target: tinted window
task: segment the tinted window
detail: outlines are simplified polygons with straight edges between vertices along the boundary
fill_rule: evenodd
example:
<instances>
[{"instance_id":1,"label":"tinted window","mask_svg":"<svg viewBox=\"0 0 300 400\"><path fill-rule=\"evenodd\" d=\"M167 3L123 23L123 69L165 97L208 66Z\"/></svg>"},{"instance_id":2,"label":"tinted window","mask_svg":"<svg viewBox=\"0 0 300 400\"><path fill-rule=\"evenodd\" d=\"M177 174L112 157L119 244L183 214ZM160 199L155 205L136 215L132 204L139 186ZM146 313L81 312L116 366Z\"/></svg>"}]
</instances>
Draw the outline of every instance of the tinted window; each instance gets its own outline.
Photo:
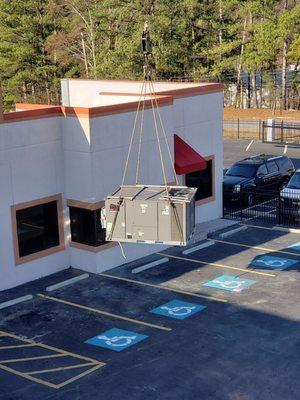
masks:
<instances>
[{"instance_id":1,"label":"tinted window","mask_svg":"<svg viewBox=\"0 0 300 400\"><path fill-rule=\"evenodd\" d=\"M207 168L204 170L194 172L186 175L186 185L189 187L193 187L198 188L196 194L195 199L198 200L204 199L212 196L213 192L213 161L208 159L207 164Z\"/></svg>"},{"instance_id":2,"label":"tinted window","mask_svg":"<svg viewBox=\"0 0 300 400\"><path fill-rule=\"evenodd\" d=\"M276 165L275 161L270 161L267 163L267 167L270 174L271 173L278 172L279 170L277 164Z\"/></svg>"},{"instance_id":3,"label":"tinted window","mask_svg":"<svg viewBox=\"0 0 300 400\"><path fill-rule=\"evenodd\" d=\"M263 164L258 168L257 172L257 176L259 174L267 175L268 173L267 169L265 164Z\"/></svg>"},{"instance_id":4,"label":"tinted window","mask_svg":"<svg viewBox=\"0 0 300 400\"><path fill-rule=\"evenodd\" d=\"M225 175L228 176L236 176L248 178L253 177L255 176L257 171L257 167L253 165L249 164L234 164L233 166L229 168Z\"/></svg>"},{"instance_id":5,"label":"tinted window","mask_svg":"<svg viewBox=\"0 0 300 400\"><path fill-rule=\"evenodd\" d=\"M287 186L288 188L293 189L300 189L300 173L295 173L289 182Z\"/></svg>"},{"instance_id":6,"label":"tinted window","mask_svg":"<svg viewBox=\"0 0 300 400\"><path fill-rule=\"evenodd\" d=\"M101 209L93 211L75 207L70 207L71 233L71 237L73 242L81 243L92 246L98 246L105 242L105 230L102 226L101 221Z\"/></svg>"},{"instance_id":7,"label":"tinted window","mask_svg":"<svg viewBox=\"0 0 300 400\"><path fill-rule=\"evenodd\" d=\"M19 253L20 257L26 256L49 248L54 247L59 245L59 231L58 222L57 201L46 203L16 211L17 230Z\"/></svg>"},{"instance_id":8,"label":"tinted window","mask_svg":"<svg viewBox=\"0 0 300 400\"><path fill-rule=\"evenodd\" d=\"M286 157L281 157L283 158L276 159L276 163L277 163L281 172L286 172L291 169L294 169L294 167L290 159Z\"/></svg>"}]
</instances>

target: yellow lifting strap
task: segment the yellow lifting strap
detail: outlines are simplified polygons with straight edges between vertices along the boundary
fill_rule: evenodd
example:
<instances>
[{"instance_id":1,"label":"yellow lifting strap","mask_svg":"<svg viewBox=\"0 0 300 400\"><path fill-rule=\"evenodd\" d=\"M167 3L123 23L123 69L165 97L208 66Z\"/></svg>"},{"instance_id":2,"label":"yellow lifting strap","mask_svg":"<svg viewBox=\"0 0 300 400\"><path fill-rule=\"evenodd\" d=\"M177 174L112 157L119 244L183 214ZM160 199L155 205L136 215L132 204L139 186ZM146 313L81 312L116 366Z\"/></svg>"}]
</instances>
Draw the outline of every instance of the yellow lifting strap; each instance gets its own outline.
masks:
<instances>
[{"instance_id":1,"label":"yellow lifting strap","mask_svg":"<svg viewBox=\"0 0 300 400\"><path fill-rule=\"evenodd\" d=\"M144 79L142 83L141 91L136 112L128 150L122 180L122 186L124 185L126 177L133 144L138 124L139 126L138 148L136 170L136 184L138 184L139 180L141 160L141 152L144 122L144 113L146 100L150 98L152 112L154 125L154 129L160 160L164 183L165 184L167 196L169 196L168 185L163 156L161 139L159 131L161 129L162 134L167 150L173 173L175 183L178 185L178 180L175 169L173 159L168 141L166 132L161 115L158 102L153 83L154 67L154 63L152 53L152 46L147 21L143 29L141 45L143 60Z\"/></svg>"}]
</instances>

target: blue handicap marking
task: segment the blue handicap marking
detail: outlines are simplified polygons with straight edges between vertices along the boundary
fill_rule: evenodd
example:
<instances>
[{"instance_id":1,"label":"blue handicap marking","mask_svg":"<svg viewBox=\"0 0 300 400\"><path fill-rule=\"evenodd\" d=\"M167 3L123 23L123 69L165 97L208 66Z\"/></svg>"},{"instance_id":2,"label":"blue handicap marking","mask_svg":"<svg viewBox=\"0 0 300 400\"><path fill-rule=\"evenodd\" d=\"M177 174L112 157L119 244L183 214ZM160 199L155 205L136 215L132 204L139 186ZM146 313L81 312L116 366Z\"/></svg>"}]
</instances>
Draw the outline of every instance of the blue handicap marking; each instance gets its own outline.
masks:
<instances>
[{"instance_id":1,"label":"blue handicap marking","mask_svg":"<svg viewBox=\"0 0 300 400\"><path fill-rule=\"evenodd\" d=\"M158 307L151 310L150 312L161 315L177 319L182 320L188 317L205 309L206 307L199 304L186 302L177 300L173 300Z\"/></svg>"},{"instance_id":2,"label":"blue handicap marking","mask_svg":"<svg viewBox=\"0 0 300 400\"><path fill-rule=\"evenodd\" d=\"M205 286L229 291L234 292L239 292L257 282L253 280L237 278L233 276L227 275L223 275L221 276L216 278L203 284Z\"/></svg>"},{"instance_id":3,"label":"blue handicap marking","mask_svg":"<svg viewBox=\"0 0 300 400\"><path fill-rule=\"evenodd\" d=\"M88 339L85 343L101 347L106 348L119 352L147 338L149 336L139 334L131 331L128 331L116 328L112 328L90 339Z\"/></svg>"},{"instance_id":4,"label":"blue handicap marking","mask_svg":"<svg viewBox=\"0 0 300 400\"><path fill-rule=\"evenodd\" d=\"M257 258L252 261L251 260L250 266L261 268L263 267L278 270L284 270L292 266L293 265L298 263L298 261L294 259L284 258L273 256L266 255L261 257Z\"/></svg>"},{"instance_id":5,"label":"blue handicap marking","mask_svg":"<svg viewBox=\"0 0 300 400\"><path fill-rule=\"evenodd\" d=\"M298 243L295 243L287 247L292 249L299 250L300 252L300 242L296 242Z\"/></svg>"}]
</instances>

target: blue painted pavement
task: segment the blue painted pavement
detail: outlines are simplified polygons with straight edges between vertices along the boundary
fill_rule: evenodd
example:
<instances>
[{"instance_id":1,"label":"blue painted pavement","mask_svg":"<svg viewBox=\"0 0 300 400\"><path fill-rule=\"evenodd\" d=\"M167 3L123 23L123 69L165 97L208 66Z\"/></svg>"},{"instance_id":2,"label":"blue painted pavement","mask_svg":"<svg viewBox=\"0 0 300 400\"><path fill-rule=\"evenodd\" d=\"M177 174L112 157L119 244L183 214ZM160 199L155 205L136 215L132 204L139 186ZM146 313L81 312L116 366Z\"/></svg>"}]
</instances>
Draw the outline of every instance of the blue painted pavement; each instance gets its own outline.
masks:
<instances>
[{"instance_id":1,"label":"blue painted pavement","mask_svg":"<svg viewBox=\"0 0 300 400\"><path fill-rule=\"evenodd\" d=\"M177 319L182 320L193 315L198 312L203 311L206 307L199 304L186 302L177 300L173 300L158 307L153 309L150 312L168 317Z\"/></svg>"},{"instance_id":2,"label":"blue painted pavement","mask_svg":"<svg viewBox=\"0 0 300 400\"><path fill-rule=\"evenodd\" d=\"M298 260L280 257L266 255L257 258L251 261L250 266L255 267L262 268L268 268L276 270L284 270L299 262Z\"/></svg>"},{"instance_id":3,"label":"blue painted pavement","mask_svg":"<svg viewBox=\"0 0 300 400\"><path fill-rule=\"evenodd\" d=\"M112 328L92 338L87 340L85 343L105 348L115 351L119 352L147 338L149 336L139 334L135 332L129 331L124 330L116 328Z\"/></svg>"},{"instance_id":4,"label":"blue painted pavement","mask_svg":"<svg viewBox=\"0 0 300 400\"><path fill-rule=\"evenodd\" d=\"M203 284L205 286L233 292L240 292L246 288L247 288L256 282L257 281L252 280L236 278L236 277L228 275L223 275L221 276L216 278Z\"/></svg>"}]
</instances>

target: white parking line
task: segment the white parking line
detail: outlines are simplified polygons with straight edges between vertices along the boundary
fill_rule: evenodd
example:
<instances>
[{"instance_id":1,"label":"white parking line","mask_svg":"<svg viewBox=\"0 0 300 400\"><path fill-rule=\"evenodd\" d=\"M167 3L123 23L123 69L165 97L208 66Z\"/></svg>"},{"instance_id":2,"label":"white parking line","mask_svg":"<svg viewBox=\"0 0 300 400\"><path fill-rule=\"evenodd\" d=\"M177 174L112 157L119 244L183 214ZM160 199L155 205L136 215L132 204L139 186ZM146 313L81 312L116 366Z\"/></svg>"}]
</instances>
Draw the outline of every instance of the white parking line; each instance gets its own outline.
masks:
<instances>
[{"instance_id":1,"label":"white parking line","mask_svg":"<svg viewBox=\"0 0 300 400\"><path fill-rule=\"evenodd\" d=\"M247 147L245 151L247 152L250 148L252 145L254 141L255 140L251 140Z\"/></svg>"}]
</instances>

